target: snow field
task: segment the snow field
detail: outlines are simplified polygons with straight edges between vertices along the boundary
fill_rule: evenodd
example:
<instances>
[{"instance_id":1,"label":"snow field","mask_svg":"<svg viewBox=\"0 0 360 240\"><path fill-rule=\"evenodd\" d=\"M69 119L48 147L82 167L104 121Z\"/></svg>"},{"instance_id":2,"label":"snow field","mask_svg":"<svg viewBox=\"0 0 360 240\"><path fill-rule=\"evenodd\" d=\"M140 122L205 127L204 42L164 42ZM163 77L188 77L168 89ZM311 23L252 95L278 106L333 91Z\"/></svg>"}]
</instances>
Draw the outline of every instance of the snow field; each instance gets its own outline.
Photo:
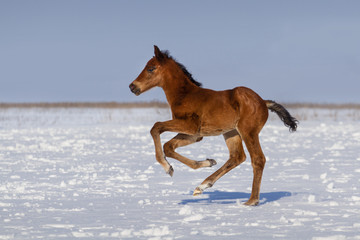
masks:
<instances>
[{"instance_id":1,"label":"snow field","mask_svg":"<svg viewBox=\"0 0 360 240\"><path fill-rule=\"evenodd\" d=\"M223 137L209 137L198 143L179 149L180 153L192 159L201 160L212 158L217 160L218 165L208 168L193 170L173 159L168 159L175 171L173 178L169 177L155 160L153 143L149 132L154 122L169 119L170 113L165 109L9 109L0 111L0 239L206 239L210 237L232 239L360 239L360 192L360 122L338 114L337 119L327 118L321 121L321 110L316 119L301 121L297 133L290 133L277 118L269 120L261 134L261 141L267 161L263 177L259 207L247 207L242 204L251 196L252 170L249 159L219 180L212 188L206 189L203 195L194 198L191 191L225 162L229 156ZM165 132L162 136L163 143L175 134Z\"/></svg>"}]
</instances>

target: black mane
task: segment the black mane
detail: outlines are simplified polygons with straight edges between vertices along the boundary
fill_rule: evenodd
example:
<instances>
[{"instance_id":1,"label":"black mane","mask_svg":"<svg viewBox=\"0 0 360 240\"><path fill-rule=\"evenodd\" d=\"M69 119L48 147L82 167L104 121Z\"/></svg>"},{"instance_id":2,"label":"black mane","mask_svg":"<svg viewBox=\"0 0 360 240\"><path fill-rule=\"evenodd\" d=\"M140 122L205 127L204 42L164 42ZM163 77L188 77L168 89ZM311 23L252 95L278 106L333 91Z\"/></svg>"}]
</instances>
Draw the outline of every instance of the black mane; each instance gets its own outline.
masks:
<instances>
[{"instance_id":1,"label":"black mane","mask_svg":"<svg viewBox=\"0 0 360 240\"><path fill-rule=\"evenodd\" d=\"M162 52L166 57L175 61L175 62L181 69L184 73L189 79L189 80L197 86L199 87L203 86L201 85L203 84L197 81L193 78L191 73L188 71L184 65L176 61L170 54L168 50L164 50L166 51L162 51Z\"/></svg>"}]
</instances>

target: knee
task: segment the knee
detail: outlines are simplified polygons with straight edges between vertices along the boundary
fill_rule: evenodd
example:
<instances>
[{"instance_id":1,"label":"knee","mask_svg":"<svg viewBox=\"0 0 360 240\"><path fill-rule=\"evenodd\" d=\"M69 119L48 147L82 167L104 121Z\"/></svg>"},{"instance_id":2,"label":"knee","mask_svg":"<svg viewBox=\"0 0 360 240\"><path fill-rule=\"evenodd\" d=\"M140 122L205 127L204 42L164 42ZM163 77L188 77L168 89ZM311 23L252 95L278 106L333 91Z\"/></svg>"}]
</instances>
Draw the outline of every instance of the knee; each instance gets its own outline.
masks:
<instances>
[{"instance_id":1,"label":"knee","mask_svg":"<svg viewBox=\"0 0 360 240\"><path fill-rule=\"evenodd\" d=\"M242 163L246 160L246 156L245 153L236 152L235 154L231 154L230 157L230 159L234 159L232 160L234 161L236 165L240 165Z\"/></svg>"},{"instance_id":2,"label":"knee","mask_svg":"<svg viewBox=\"0 0 360 240\"><path fill-rule=\"evenodd\" d=\"M239 159L239 164L243 163L246 159L246 157L245 153L243 153L241 154L240 155L238 159Z\"/></svg>"},{"instance_id":3,"label":"knee","mask_svg":"<svg viewBox=\"0 0 360 240\"><path fill-rule=\"evenodd\" d=\"M169 142L168 142L164 144L163 148L165 156L170 157L171 157L174 151L174 149L173 145Z\"/></svg>"},{"instance_id":4,"label":"knee","mask_svg":"<svg viewBox=\"0 0 360 240\"><path fill-rule=\"evenodd\" d=\"M153 136L157 135L155 134L159 134L163 133L161 131L161 124L160 122L156 122L153 126L151 130L150 129L150 134Z\"/></svg>"},{"instance_id":5,"label":"knee","mask_svg":"<svg viewBox=\"0 0 360 240\"><path fill-rule=\"evenodd\" d=\"M264 156L259 156L261 157L257 157L252 160L252 165L253 169L259 169L263 170L265 166L266 160Z\"/></svg>"}]
</instances>

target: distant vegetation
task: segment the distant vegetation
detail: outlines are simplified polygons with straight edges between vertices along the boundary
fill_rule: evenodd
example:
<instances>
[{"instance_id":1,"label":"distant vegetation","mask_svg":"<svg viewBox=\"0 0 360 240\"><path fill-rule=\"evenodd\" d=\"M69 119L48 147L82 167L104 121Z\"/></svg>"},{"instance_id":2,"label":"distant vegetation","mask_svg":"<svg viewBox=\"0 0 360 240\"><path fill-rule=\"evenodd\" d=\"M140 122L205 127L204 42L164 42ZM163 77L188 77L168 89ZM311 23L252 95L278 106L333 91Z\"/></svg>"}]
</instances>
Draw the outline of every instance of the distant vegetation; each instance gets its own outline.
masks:
<instances>
[{"instance_id":1,"label":"distant vegetation","mask_svg":"<svg viewBox=\"0 0 360 240\"><path fill-rule=\"evenodd\" d=\"M64 110L80 110L76 112L81 115L82 112L89 110L103 112L103 110L108 113L107 118L110 119L116 118L116 115L123 110L140 109L148 108L149 109L153 108L157 111L161 110L165 110L169 116L170 110L167 102L151 101L149 102L74 102L34 103L0 103L0 122L9 117L5 112L12 112L16 115L10 117L18 118L18 122L29 121L23 119L27 112L38 111L40 115L45 112L49 111L53 112L58 110L61 112ZM330 104L308 103L285 103L279 102L282 104L288 109L293 116L301 122L305 120L323 120L330 119L336 121L345 120L360 121L360 104ZM269 119L274 120L278 120L277 114L269 114Z\"/></svg>"},{"instance_id":2,"label":"distant vegetation","mask_svg":"<svg viewBox=\"0 0 360 240\"><path fill-rule=\"evenodd\" d=\"M153 101L148 102L60 102L48 103L44 102L34 103L0 103L0 108L153 108L151 107L159 108L168 108L168 104L165 102ZM289 108L307 108L314 109L318 108L325 109L360 109L360 104L351 104L353 103L345 104L334 104L312 103L280 103Z\"/></svg>"}]
</instances>

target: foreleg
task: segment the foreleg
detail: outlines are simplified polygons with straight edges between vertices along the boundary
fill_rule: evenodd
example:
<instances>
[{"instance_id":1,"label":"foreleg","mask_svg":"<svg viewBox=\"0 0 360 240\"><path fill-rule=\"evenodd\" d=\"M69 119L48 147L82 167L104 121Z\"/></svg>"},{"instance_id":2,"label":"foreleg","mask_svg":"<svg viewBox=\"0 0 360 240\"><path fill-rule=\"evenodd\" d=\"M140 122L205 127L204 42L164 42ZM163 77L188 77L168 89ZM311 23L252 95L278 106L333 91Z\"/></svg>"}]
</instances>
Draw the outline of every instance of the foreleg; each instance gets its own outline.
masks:
<instances>
[{"instance_id":1,"label":"foreleg","mask_svg":"<svg viewBox=\"0 0 360 240\"><path fill-rule=\"evenodd\" d=\"M198 129L197 125L191 122L188 122L184 120L180 120L174 119L175 120L171 120L164 122L156 122L150 132L154 142L155 148L155 153L156 159L164 169L166 173L172 176L174 171L172 167L165 158L161 143L160 134L166 131L176 132L185 134L190 135L195 135Z\"/></svg>"}]
</instances>

